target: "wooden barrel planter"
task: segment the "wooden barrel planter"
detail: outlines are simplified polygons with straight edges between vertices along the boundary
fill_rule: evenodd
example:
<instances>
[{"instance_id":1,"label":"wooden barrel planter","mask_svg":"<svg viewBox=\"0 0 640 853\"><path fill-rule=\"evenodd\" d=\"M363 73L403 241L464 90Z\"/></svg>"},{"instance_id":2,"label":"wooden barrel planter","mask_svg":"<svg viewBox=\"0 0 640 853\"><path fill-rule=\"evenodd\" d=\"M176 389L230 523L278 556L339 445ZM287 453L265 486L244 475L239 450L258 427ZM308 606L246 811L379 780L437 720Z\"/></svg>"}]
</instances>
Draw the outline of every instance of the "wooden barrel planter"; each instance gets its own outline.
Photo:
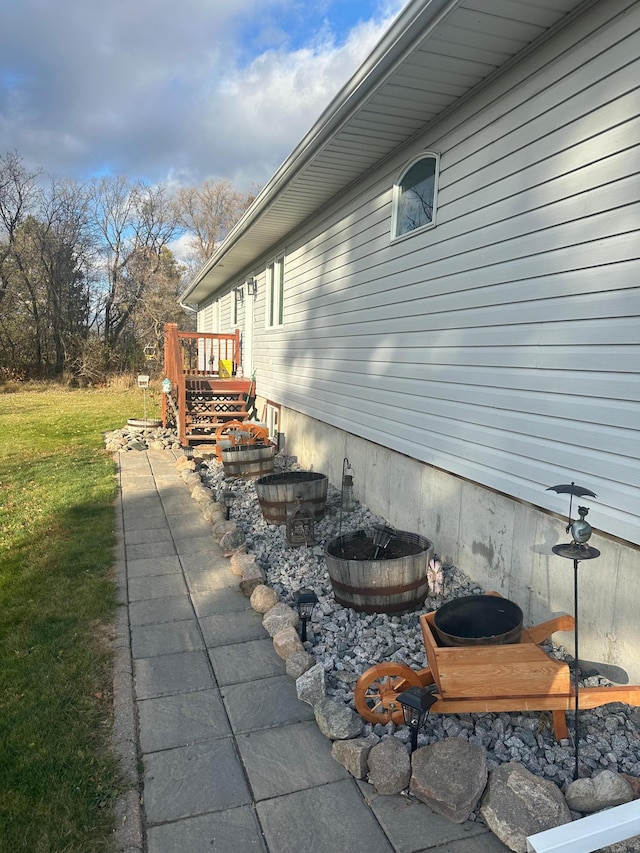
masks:
<instances>
[{"instance_id":1,"label":"wooden barrel planter","mask_svg":"<svg viewBox=\"0 0 640 853\"><path fill-rule=\"evenodd\" d=\"M162 427L162 421L158 419L146 419L130 418L127 422L128 427L133 430L156 429Z\"/></svg>"},{"instance_id":2,"label":"wooden barrel planter","mask_svg":"<svg viewBox=\"0 0 640 853\"><path fill-rule=\"evenodd\" d=\"M428 593L427 567L433 547L431 541L418 534L397 530L387 549L376 557L376 549L370 534L364 529L332 539L325 547L325 558L336 601L343 606L362 612L396 614L413 611L421 607Z\"/></svg>"},{"instance_id":3,"label":"wooden barrel planter","mask_svg":"<svg viewBox=\"0 0 640 853\"><path fill-rule=\"evenodd\" d=\"M501 645L519 643L523 624L523 612L516 603L502 597L484 594L467 596L455 599L445 604L435 612L434 627L439 640L443 646L494 645Z\"/></svg>"},{"instance_id":4,"label":"wooden barrel planter","mask_svg":"<svg viewBox=\"0 0 640 853\"><path fill-rule=\"evenodd\" d=\"M246 478L250 479L260 477L267 474L273 470L276 447L272 444L267 445L237 445L222 449L221 458L225 475Z\"/></svg>"},{"instance_id":5,"label":"wooden barrel planter","mask_svg":"<svg viewBox=\"0 0 640 853\"><path fill-rule=\"evenodd\" d=\"M292 471L266 475L259 478L255 484L259 502L264 519L269 523L277 525L286 524L288 513L300 506L309 511L317 520L324 515L326 508L328 481L327 475L310 471Z\"/></svg>"}]
</instances>

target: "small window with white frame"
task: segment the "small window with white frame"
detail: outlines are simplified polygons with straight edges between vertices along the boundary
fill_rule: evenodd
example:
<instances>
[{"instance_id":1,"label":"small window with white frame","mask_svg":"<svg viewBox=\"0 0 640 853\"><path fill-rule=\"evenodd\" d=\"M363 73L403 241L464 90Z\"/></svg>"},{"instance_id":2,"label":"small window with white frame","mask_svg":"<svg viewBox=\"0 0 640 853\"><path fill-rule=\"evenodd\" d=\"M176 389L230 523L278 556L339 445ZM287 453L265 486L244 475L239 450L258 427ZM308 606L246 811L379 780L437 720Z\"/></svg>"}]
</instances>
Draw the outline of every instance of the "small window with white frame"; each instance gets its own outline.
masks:
<instances>
[{"instance_id":1,"label":"small window with white frame","mask_svg":"<svg viewBox=\"0 0 640 853\"><path fill-rule=\"evenodd\" d=\"M266 273L266 282L267 286L266 299L266 318L265 322L266 328L275 328L283 325L284 315L284 254L273 261L267 266Z\"/></svg>"},{"instance_id":2,"label":"small window with white frame","mask_svg":"<svg viewBox=\"0 0 640 853\"><path fill-rule=\"evenodd\" d=\"M270 440L277 444L278 440L278 436L280 429L280 406L270 402L267 402L265 412L265 418L268 429Z\"/></svg>"},{"instance_id":3,"label":"small window with white frame","mask_svg":"<svg viewBox=\"0 0 640 853\"><path fill-rule=\"evenodd\" d=\"M234 329L238 325L239 305L243 303L244 285L238 286L233 289L230 294L230 319L231 325Z\"/></svg>"},{"instance_id":4,"label":"small window with white frame","mask_svg":"<svg viewBox=\"0 0 640 853\"><path fill-rule=\"evenodd\" d=\"M392 228L392 240L435 226L439 159L438 154L427 152L412 160L404 170L393 189Z\"/></svg>"}]
</instances>

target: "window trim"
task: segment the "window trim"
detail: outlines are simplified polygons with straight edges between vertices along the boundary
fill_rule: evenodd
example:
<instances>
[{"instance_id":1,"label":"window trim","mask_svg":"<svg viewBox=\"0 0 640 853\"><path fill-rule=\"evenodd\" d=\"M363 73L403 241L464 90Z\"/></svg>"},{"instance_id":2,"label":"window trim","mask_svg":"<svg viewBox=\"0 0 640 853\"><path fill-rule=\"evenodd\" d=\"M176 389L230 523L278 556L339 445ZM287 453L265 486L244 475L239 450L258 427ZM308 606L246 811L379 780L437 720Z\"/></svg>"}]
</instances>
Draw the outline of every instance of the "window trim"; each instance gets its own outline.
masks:
<instances>
[{"instance_id":1,"label":"window trim","mask_svg":"<svg viewBox=\"0 0 640 853\"><path fill-rule=\"evenodd\" d=\"M436 227L440 158L439 152L431 151L424 151L411 159L403 168L393 186L391 228L391 242L394 243L406 239L430 229ZM418 227L397 235L398 221L398 213L402 190L402 182L411 169L419 162L428 159L435 160L434 177L433 206L433 213L430 221Z\"/></svg>"},{"instance_id":2,"label":"window trim","mask_svg":"<svg viewBox=\"0 0 640 853\"><path fill-rule=\"evenodd\" d=\"M240 297L239 290L241 286L244 290L244 284L240 285L236 285L230 292L230 325L234 328L238 326L240 313L239 308L239 303L242 304L242 298Z\"/></svg>"},{"instance_id":3,"label":"window trim","mask_svg":"<svg viewBox=\"0 0 640 853\"><path fill-rule=\"evenodd\" d=\"M265 419L269 433L270 440L277 444L278 436L280 429L281 409L280 405L267 400L265 407Z\"/></svg>"},{"instance_id":4,"label":"window trim","mask_svg":"<svg viewBox=\"0 0 640 853\"><path fill-rule=\"evenodd\" d=\"M266 296L265 329L274 329L281 328L284 324L284 300L285 278L285 254L281 253L266 265Z\"/></svg>"}]
</instances>

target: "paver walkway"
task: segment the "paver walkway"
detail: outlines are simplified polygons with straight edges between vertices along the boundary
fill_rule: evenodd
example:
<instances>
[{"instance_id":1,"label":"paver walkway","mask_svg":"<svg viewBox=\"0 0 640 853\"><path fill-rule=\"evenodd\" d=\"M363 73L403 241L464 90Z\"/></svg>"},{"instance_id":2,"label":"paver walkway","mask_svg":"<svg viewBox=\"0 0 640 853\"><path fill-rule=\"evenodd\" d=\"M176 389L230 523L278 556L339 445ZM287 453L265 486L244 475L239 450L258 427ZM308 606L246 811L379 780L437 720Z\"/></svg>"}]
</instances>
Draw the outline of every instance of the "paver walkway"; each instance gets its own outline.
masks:
<instances>
[{"instance_id":1,"label":"paver walkway","mask_svg":"<svg viewBox=\"0 0 640 853\"><path fill-rule=\"evenodd\" d=\"M414 853L437 850L441 853L502 853L507 850L481 823L454 824L433 813L427 806L400 796L379 796L369 784L356 781L330 756L331 744L317 729L311 708L301 701L257 614L238 588L238 583L176 470L173 452L130 452L119 456L120 504L120 571L122 599L127 605L133 680L133 698L138 714L137 747L141 760L143 795L141 848L151 853L300 853Z\"/></svg>"}]
</instances>

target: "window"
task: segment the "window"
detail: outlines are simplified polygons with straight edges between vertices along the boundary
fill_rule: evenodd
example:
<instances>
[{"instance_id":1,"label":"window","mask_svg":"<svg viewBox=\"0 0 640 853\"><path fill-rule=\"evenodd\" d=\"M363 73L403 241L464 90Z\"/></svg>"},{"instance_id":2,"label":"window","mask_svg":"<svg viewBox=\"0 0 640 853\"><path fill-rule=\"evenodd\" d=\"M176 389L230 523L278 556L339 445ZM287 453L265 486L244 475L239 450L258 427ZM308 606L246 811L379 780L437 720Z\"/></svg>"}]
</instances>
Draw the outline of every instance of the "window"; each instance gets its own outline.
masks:
<instances>
[{"instance_id":1,"label":"window","mask_svg":"<svg viewBox=\"0 0 640 853\"><path fill-rule=\"evenodd\" d=\"M267 402L266 409L266 421L270 439L275 443L277 443L279 430L280 406Z\"/></svg>"},{"instance_id":2,"label":"window","mask_svg":"<svg viewBox=\"0 0 640 853\"><path fill-rule=\"evenodd\" d=\"M281 256L268 265L266 270L267 286L266 327L271 328L283 325L284 291L284 256Z\"/></svg>"},{"instance_id":3,"label":"window","mask_svg":"<svg viewBox=\"0 0 640 853\"><path fill-rule=\"evenodd\" d=\"M237 287L232 290L230 294L230 319L231 325L234 329L238 324L238 306L241 301L243 292L243 288Z\"/></svg>"},{"instance_id":4,"label":"window","mask_svg":"<svg viewBox=\"0 0 640 853\"><path fill-rule=\"evenodd\" d=\"M438 166L438 158L436 154L429 153L412 162L394 187L392 226L392 239L398 238L419 230L435 225Z\"/></svg>"}]
</instances>

